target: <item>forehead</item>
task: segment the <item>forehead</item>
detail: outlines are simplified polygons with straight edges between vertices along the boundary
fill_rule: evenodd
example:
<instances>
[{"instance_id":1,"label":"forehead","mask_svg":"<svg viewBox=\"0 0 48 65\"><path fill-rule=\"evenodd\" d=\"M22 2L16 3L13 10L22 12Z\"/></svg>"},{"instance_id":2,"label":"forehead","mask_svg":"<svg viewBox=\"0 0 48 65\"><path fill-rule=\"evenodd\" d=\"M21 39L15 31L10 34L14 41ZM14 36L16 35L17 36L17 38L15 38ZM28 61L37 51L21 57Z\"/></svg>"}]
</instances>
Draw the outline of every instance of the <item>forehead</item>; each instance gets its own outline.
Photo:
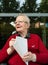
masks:
<instances>
[{"instance_id":1,"label":"forehead","mask_svg":"<svg viewBox=\"0 0 48 65\"><path fill-rule=\"evenodd\" d=\"M16 19L16 21L22 21L26 20L25 16L18 16Z\"/></svg>"}]
</instances>

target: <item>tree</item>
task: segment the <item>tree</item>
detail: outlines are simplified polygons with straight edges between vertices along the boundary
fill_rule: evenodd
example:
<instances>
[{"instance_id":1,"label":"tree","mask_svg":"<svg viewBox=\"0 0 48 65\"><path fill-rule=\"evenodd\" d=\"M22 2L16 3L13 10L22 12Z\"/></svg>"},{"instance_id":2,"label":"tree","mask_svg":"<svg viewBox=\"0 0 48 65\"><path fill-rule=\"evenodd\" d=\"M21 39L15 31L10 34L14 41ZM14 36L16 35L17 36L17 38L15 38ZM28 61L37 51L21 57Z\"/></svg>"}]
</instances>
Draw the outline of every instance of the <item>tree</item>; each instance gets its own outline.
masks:
<instances>
[{"instance_id":1,"label":"tree","mask_svg":"<svg viewBox=\"0 0 48 65\"><path fill-rule=\"evenodd\" d=\"M39 12L46 13L48 12L48 0L42 0L40 4L40 7L38 9Z\"/></svg>"},{"instance_id":2,"label":"tree","mask_svg":"<svg viewBox=\"0 0 48 65\"><path fill-rule=\"evenodd\" d=\"M44 13L48 13L48 0L41 0L40 7L38 8L38 12ZM43 34L42 37L43 35L43 40L46 46L46 38L47 40L46 35L46 28L44 24ZM44 17L43 19L42 17L42 20L45 24L46 22L47 21L48 23L47 19L48 21L48 17Z\"/></svg>"},{"instance_id":3,"label":"tree","mask_svg":"<svg viewBox=\"0 0 48 65\"><path fill-rule=\"evenodd\" d=\"M38 7L37 11L43 13L48 13L48 0L41 0L40 7ZM42 22L46 22L48 19L48 17L44 17L46 18L42 18Z\"/></svg>"},{"instance_id":4,"label":"tree","mask_svg":"<svg viewBox=\"0 0 48 65\"><path fill-rule=\"evenodd\" d=\"M29 13L36 12L36 6L37 8L36 0L26 0L22 7L20 9L21 12Z\"/></svg>"},{"instance_id":5,"label":"tree","mask_svg":"<svg viewBox=\"0 0 48 65\"><path fill-rule=\"evenodd\" d=\"M20 5L19 1L13 0L0 0L0 13L15 13L19 12L19 5ZM10 22L11 20L11 18L14 19L11 17L7 17L3 18L2 16L2 20L4 20L6 22Z\"/></svg>"},{"instance_id":6,"label":"tree","mask_svg":"<svg viewBox=\"0 0 48 65\"><path fill-rule=\"evenodd\" d=\"M19 10L19 2L15 0L1 0L1 2L2 12L6 12L4 13L8 12L7 13L19 12L18 8Z\"/></svg>"},{"instance_id":7,"label":"tree","mask_svg":"<svg viewBox=\"0 0 48 65\"><path fill-rule=\"evenodd\" d=\"M0 14L2 11L2 0L0 0Z\"/></svg>"}]
</instances>

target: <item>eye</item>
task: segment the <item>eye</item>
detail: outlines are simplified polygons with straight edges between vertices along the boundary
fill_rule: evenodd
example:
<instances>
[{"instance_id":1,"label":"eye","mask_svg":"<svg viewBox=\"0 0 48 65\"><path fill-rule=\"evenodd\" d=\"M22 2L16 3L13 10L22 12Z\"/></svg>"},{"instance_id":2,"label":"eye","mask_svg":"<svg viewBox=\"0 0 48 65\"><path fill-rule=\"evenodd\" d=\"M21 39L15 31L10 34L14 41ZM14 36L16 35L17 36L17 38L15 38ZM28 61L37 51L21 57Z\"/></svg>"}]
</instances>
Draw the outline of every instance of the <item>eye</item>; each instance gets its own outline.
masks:
<instances>
[{"instance_id":1,"label":"eye","mask_svg":"<svg viewBox=\"0 0 48 65\"><path fill-rule=\"evenodd\" d=\"M23 23L24 21L18 21L13 23L15 23L15 24L19 23ZM26 23L27 22L25 22L25 23Z\"/></svg>"},{"instance_id":2,"label":"eye","mask_svg":"<svg viewBox=\"0 0 48 65\"><path fill-rule=\"evenodd\" d=\"M22 21L19 21L19 23L22 23Z\"/></svg>"}]
</instances>

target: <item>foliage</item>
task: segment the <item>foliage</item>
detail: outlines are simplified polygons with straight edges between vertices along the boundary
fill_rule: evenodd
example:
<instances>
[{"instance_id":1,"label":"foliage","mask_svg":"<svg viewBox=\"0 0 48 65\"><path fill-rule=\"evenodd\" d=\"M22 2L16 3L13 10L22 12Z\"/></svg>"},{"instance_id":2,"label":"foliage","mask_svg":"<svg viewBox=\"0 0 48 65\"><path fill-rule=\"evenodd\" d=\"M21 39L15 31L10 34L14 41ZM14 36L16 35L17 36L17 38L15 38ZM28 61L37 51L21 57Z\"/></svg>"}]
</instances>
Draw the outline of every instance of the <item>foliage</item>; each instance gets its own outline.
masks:
<instances>
[{"instance_id":1,"label":"foliage","mask_svg":"<svg viewBox=\"0 0 48 65\"><path fill-rule=\"evenodd\" d=\"M8 12L7 13L19 12L18 10L19 8L19 2L15 0L2 0L0 1L1 5L0 4L1 8L0 6L0 12L6 12L4 13Z\"/></svg>"},{"instance_id":2,"label":"foliage","mask_svg":"<svg viewBox=\"0 0 48 65\"><path fill-rule=\"evenodd\" d=\"M40 4L40 7L38 9L39 12L46 13L48 12L48 0L42 0Z\"/></svg>"},{"instance_id":3,"label":"foliage","mask_svg":"<svg viewBox=\"0 0 48 65\"><path fill-rule=\"evenodd\" d=\"M11 34L12 36L12 32L16 29L14 27L9 24L5 22L1 22L3 23L0 23L0 43L1 41L0 45L1 43L0 49L5 45L6 41L10 36Z\"/></svg>"},{"instance_id":4,"label":"foliage","mask_svg":"<svg viewBox=\"0 0 48 65\"><path fill-rule=\"evenodd\" d=\"M22 7L20 9L21 13L22 12L28 13L37 12L35 11L37 6L36 1L37 0L33 0L29 1L31 0L26 0Z\"/></svg>"}]
</instances>

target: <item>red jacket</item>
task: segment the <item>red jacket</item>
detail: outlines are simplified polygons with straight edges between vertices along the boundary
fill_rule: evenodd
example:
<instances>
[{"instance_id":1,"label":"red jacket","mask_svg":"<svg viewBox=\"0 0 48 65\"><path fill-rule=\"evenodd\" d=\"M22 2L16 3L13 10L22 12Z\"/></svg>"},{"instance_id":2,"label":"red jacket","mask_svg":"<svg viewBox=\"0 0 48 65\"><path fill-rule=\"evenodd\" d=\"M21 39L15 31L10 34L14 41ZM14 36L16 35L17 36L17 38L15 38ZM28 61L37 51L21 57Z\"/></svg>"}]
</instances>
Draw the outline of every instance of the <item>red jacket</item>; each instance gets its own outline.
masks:
<instances>
[{"instance_id":1,"label":"red jacket","mask_svg":"<svg viewBox=\"0 0 48 65\"><path fill-rule=\"evenodd\" d=\"M28 44L28 51L32 51L31 52L36 54L37 58L37 61L35 62L30 61L29 64L30 65L42 65L46 63L48 63L48 57L47 50L39 36L35 34L30 34L30 36L31 37L27 38ZM9 46L9 42L11 39L12 38L16 38L17 34L15 34L11 36L10 37L7 41L5 45L1 51L0 52L0 63L6 60L7 60L8 64L9 65L26 65L22 60L20 56L18 55L16 51L15 51L9 56L7 53L7 49Z\"/></svg>"}]
</instances>

